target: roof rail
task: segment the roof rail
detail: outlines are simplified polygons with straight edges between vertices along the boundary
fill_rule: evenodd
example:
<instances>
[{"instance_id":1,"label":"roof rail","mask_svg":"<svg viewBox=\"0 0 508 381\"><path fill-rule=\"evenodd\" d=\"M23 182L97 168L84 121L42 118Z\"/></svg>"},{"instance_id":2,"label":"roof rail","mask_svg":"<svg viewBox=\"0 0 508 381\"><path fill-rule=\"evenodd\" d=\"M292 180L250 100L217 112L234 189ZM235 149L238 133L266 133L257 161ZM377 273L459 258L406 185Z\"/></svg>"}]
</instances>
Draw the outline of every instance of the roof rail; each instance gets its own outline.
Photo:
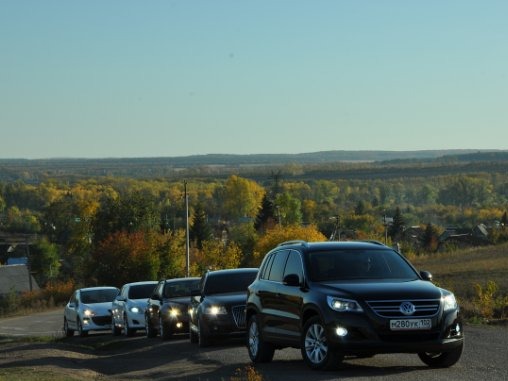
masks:
<instances>
[{"instance_id":1,"label":"roof rail","mask_svg":"<svg viewBox=\"0 0 508 381\"><path fill-rule=\"evenodd\" d=\"M307 241L303 240L290 240L278 244L277 246L279 247L280 246L293 245L297 244L306 245L307 243Z\"/></svg>"},{"instance_id":2,"label":"roof rail","mask_svg":"<svg viewBox=\"0 0 508 381\"><path fill-rule=\"evenodd\" d=\"M363 242L365 242L375 244L382 246L386 246L385 244L379 241L375 240L363 240Z\"/></svg>"}]
</instances>

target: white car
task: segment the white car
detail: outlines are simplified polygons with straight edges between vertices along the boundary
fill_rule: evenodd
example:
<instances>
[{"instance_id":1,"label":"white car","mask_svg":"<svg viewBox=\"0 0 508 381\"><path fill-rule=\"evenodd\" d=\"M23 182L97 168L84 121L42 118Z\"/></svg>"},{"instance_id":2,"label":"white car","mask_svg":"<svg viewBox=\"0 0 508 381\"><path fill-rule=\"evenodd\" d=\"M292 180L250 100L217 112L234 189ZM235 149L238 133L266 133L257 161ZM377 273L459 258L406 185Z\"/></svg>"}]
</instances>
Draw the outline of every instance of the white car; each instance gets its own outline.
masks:
<instances>
[{"instance_id":1,"label":"white car","mask_svg":"<svg viewBox=\"0 0 508 381\"><path fill-rule=\"evenodd\" d=\"M64 332L67 337L73 336L76 330L81 337L87 336L89 331L94 331L109 330L111 326L111 314L112 302L119 293L119 289L115 287L106 286L102 287L95 287L83 288L75 290L64 310Z\"/></svg>"},{"instance_id":2,"label":"white car","mask_svg":"<svg viewBox=\"0 0 508 381\"><path fill-rule=\"evenodd\" d=\"M158 282L153 281L138 282L128 283L122 286L120 293L112 303L111 315L112 313L111 330L113 335L119 335L123 332L125 336L132 336L137 329L145 329L144 315L148 300L152 294L154 289Z\"/></svg>"}]
</instances>

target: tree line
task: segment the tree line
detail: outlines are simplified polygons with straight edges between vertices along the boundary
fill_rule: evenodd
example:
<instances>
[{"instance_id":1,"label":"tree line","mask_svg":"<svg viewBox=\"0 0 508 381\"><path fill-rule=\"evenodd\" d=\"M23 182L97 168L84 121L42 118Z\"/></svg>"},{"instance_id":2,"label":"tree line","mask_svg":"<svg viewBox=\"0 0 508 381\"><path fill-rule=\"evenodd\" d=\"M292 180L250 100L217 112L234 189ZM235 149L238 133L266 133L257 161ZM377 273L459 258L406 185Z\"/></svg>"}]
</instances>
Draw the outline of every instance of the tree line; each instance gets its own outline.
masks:
<instances>
[{"instance_id":1,"label":"tree line","mask_svg":"<svg viewBox=\"0 0 508 381\"><path fill-rule=\"evenodd\" d=\"M281 241L292 239L322 240L327 239L375 239L389 244L400 243L403 251L430 252L437 249L436 238L449 226L471 228L481 222L490 228L490 244L505 240L506 210L508 203L508 175L504 173L484 173L438 176L418 176L384 179L322 179L300 180L279 171L270 171L257 180L233 174L224 179L187 179L188 212L186 208L184 181L168 179L137 179L121 177L90 178L72 182L53 179L34 184L21 181L0 182L0 232L37 234L37 241L30 246L30 263L40 284L71 279L81 285L102 284L120 285L131 281L186 276L186 230L187 212L190 231L190 273L197 276L207 269L243 266L257 266L265 253ZM424 232L416 245L405 242L404 230L417 225ZM0 261L5 262L6 253L1 253Z\"/></svg>"}]
</instances>

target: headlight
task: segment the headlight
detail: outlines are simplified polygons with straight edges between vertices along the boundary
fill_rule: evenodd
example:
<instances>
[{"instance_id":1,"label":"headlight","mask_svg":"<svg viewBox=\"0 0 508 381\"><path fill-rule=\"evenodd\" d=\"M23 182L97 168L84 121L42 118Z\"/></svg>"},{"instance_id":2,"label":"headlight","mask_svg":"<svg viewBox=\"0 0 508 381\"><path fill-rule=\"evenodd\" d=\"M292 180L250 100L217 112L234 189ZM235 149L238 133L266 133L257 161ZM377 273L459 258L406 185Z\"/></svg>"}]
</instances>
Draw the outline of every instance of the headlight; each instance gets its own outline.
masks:
<instances>
[{"instance_id":1,"label":"headlight","mask_svg":"<svg viewBox=\"0 0 508 381\"><path fill-rule=\"evenodd\" d=\"M95 314L93 310L89 309L85 309L83 312L84 317L93 317Z\"/></svg>"},{"instance_id":2,"label":"headlight","mask_svg":"<svg viewBox=\"0 0 508 381\"><path fill-rule=\"evenodd\" d=\"M327 302L330 308L336 311L341 312L363 312L362 308L356 301L347 299L339 298L331 296L327 296Z\"/></svg>"},{"instance_id":3,"label":"headlight","mask_svg":"<svg viewBox=\"0 0 508 381\"><path fill-rule=\"evenodd\" d=\"M227 314L227 311L225 307L223 306L218 306L214 305L214 306L207 307L205 310L205 314L214 315L218 315Z\"/></svg>"},{"instance_id":4,"label":"headlight","mask_svg":"<svg viewBox=\"0 0 508 381\"><path fill-rule=\"evenodd\" d=\"M137 314L141 312L140 308L136 306L134 306L130 308L130 311L135 314Z\"/></svg>"},{"instance_id":5,"label":"headlight","mask_svg":"<svg viewBox=\"0 0 508 381\"><path fill-rule=\"evenodd\" d=\"M455 298L454 294L451 293L447 295L442 297L442 302L444 310L445 311L457 309L458 305Z\"/></svg>"},{"instance_id":6,"label":"headlight","mask_svg":"<svg viewBox=\"0 0 508 381\"><path fill-rule=\"evenodd\" d=\"M169 315L172 317L176 317L180 315L180 310L177 308L173 308L169 309Z\"/></svg>"}]
</instances>

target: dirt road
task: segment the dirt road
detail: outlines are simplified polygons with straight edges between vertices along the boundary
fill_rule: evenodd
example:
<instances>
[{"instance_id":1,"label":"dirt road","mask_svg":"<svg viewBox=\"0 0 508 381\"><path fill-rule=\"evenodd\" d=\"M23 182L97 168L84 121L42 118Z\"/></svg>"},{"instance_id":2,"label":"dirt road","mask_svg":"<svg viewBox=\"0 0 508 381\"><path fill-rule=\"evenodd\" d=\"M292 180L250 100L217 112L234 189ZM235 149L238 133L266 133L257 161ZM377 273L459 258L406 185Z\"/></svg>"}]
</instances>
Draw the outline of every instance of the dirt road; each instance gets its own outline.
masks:
<instances>
[{"instance_id":1,"label":"dirt road","mask_svg":"<svg viewBox=\"0 0 508 381\"><path fill-rule=\"evenodd\" d=\"M46 342L0 342L0 380L3 372L17 368L28 368L37 371L49 371L77 379L122 380L246 380L250 362L242 340L228 340L206 349L201 349L184 337L169 341L162 341L158 338L148 339L141 332L133 338L114 337L108 333L91 334L88 338L72 337ZM309 370L303 362L298 350L288 349L277 351L273 362L256 366L255 370L262 381L333 380L457 380L508 380L508 327L466 326L467 343L462 359L456 366L448 369L431 369L421 363L416 355L401 354L389 355L378 355L369 359L346 359L343 369L333 372L318 372ZM5 322L0 319L0 327L5 327ZM10 320L9 325L15 324Z\"/></svg>"}]
</instances>

